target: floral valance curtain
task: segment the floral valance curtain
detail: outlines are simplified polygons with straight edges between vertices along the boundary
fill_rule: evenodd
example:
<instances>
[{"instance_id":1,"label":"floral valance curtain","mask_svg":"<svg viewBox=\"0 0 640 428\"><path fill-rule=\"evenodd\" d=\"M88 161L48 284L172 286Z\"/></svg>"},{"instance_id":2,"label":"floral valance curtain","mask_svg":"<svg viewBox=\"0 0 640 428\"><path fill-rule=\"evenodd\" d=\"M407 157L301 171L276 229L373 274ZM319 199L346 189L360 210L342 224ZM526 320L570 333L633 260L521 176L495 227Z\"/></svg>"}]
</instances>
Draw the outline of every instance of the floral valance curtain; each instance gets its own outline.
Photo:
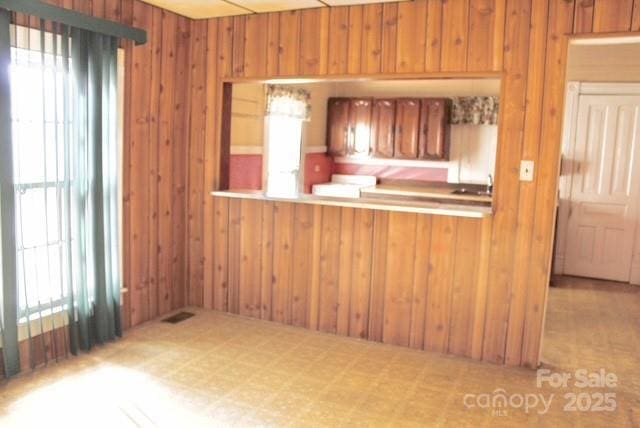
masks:
<instances>
[{"instance_id":1,"label":"floral valance curtain","mask_svg":"<svg viewBox=\"0 0 640 428\"><path fill-rule=\"evenodd\" d=\"M498 124L499 108L499 97L488 96L490 97L455 97L452 99L451 118L450 124L496 125Z\"/></svg>"},{"instance_id":2,"label":"floral valance curtain","mask_svg":"<svg viewBox=\"0 0 640 428\"><path fill-rule=\"evenodd\" d=\"M287 86L275 85L267 85L267 99L266 114L270 115L285 116L299 119L307 121L310 120L311 111L310 94L307 90Z\"/></svg>"}]
</instances>

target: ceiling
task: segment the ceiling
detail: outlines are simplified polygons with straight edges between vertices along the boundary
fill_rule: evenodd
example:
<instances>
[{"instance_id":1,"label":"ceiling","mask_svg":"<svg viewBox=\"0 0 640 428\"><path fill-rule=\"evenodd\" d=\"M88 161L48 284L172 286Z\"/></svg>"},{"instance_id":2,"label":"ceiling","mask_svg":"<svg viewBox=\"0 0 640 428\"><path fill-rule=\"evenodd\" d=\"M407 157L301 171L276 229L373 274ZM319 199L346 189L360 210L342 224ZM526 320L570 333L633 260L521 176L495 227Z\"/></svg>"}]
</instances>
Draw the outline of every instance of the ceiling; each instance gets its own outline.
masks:
<instances>
[{"instance_id":1,"label":"ceiling","mask_svg":"<svg viewBox=\"0 0 640 428\"><path fill-rule=\"evenodd\" d=\"M349 5L406 1L411 0L143 0L145 2L193 19L201 19L228 16L301 9Z\"/></svg>"}]
</instances>

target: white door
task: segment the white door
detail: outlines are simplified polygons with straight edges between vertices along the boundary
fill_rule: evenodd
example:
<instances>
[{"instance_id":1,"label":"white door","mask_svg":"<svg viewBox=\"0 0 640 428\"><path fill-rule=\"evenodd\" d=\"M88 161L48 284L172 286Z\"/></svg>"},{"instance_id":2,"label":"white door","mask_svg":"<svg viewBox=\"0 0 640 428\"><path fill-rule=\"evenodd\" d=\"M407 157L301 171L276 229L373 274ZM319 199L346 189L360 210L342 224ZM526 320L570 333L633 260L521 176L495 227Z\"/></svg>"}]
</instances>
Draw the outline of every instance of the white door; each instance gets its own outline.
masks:
<instances>
[{"instance_id":1,"label":"white door","mask_svg":"<svg viewBox=\"0 0 640 428\"><path fill-rule=\"evenodd\" d=\"M640 184L640 96L596 95L581 95L579 101L569 215L565 267L565 274L629 282L638 211L638 199Z\"/></svg>"}]
</instances>

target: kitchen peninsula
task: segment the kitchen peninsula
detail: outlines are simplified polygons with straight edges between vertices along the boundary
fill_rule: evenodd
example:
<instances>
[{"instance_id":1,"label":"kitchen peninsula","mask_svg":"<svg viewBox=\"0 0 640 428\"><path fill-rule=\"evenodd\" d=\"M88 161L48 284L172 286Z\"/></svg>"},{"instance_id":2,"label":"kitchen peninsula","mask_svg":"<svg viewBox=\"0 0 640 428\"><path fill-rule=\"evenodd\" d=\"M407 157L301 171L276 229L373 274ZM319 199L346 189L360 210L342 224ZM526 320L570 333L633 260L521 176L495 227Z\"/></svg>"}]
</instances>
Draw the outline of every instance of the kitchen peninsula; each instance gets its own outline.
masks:
<instances>
[{"instance_id":1,"label":"kitchen peninsula","mask_svg":"<svg viewBox=\"0 0 640 428\"><path fill-rule=\"evenodd\" d=\"M229 147L229 188L211 192L214 203L214 287L205 291L205 303L211 308L331 333L477 358L481 357L492 211L492 182L486 182L495 165L498 80L439 81L308 83L250 87L235 84L231 113L226 115ZM467 105L465 114L459 107L477 97L490 98L491 106L480 103L492 116L490 124L475 125L452 115L488 115ZM442 109L435 116L428 113L438 104Z\"/></svg>"}]
</instances>

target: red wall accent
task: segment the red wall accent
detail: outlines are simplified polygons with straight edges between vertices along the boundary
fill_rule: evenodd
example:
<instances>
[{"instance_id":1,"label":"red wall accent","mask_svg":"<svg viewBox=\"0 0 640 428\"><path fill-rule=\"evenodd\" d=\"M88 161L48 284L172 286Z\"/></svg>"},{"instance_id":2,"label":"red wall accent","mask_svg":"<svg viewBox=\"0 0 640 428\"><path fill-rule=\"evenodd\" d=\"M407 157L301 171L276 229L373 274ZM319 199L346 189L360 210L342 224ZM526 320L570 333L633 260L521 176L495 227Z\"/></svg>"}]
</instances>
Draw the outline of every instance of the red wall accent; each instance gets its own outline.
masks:
<instances>
[{"instance_id":1,"label":"red wall accent","mask_svg":"<svg viewBox=\"0 0 640 428\"><path fill-rule=\"evenodd\" d=\"M262 155L230 155L229 180L229 186L230 190L262 190Z\"/></svg>"},{"instance_id":2,"label":"red wall accent","mask_svg":"<svg viewBox=\"0 0 640 428\"><path fill-rule=\"evenodd\" d=\"M367 165L352 163L334 163L333 173L337 174L360 175L371 175L375 176L379 179L383 178L390 179L399 179L438 182L447 182L448 169L446 168L401 167L395 166L371 165Z\"/></svg>"},{"instance_id":3,"label":"red wall accent","mask_svg":"<svg viewBox=\"0 0 640 428\"><path fill-rule=\"evenodd\" d=\"M331 181L331 176L334 164L333 159L325 153L310 153L306 155L305 164L304 193L311 193L312 185Z\"/></svg>"},{"instance_id":4,"label":"red wall accent","mask_svg":"<svg viewBox=\"0 0 640 428\"><path fill-rule=\"evenodd\" d=\"M308 153L305 160L304 193L311 193L312 184L331 182L331 174L364 175L372 175L378 178L444 182L447 182L447 169L443 168L401 167L396 166L368 165L353 163L334 163L333 158L323 153ZM230 190L262 190L262 155L236 155L230 156Z\"/></svg>"}]
</instances>

